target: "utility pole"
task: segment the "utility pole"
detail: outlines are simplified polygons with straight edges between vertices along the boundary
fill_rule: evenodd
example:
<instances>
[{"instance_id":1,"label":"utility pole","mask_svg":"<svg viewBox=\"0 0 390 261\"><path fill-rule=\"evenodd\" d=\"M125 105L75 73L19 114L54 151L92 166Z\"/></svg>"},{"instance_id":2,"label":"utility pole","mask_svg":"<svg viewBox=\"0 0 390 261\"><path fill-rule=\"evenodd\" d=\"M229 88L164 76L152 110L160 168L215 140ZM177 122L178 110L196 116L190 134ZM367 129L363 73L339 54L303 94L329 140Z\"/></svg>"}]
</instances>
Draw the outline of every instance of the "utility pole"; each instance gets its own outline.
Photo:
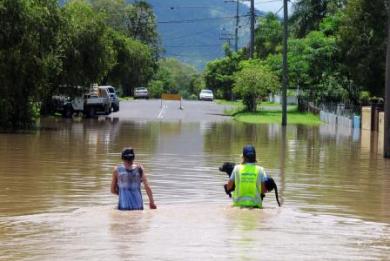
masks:
<instances>
[{"instance_id":1,"label":"utility pole","mask_svg":"<svg viewBox=\"0 0 390 261\"><path fill-rule=\"evenodd\" d=\"M288 60L287 56L288 42L288 9L287 0L283 0L284 16L284 23L283 44L283 78L282 99L282 126L286 126L287 124L287 97L288 81Z\"/></svg>"},{"instance_id":2,"label":"utility pole","mask_svg":"<svg viewBox=\"0 0 390 261\"><path fill-rule=\"evenodd\" d=\"M254 40L255 22L255 13L254 4L254 0L249 0L251 1L250 6L250 48L249 52L251 60L254 56Z\"/></svg>"},{"instance_id":3,"label":"utility pole","mask_svg":"<svg viewBox=\"0 0 390 261\"><path fill-rule=\"evenodd\" d=\"M386 65L385 90L385 110L384 131L384 157L386 158L390 158L390 4L388 4L387 7L388 18L387 25L387 33L388 31L387 40Z\"/></svg>"},{"instance_id":4,"label":"utility pole","mask_svg":"<svg viewBox=\"0 0 390 261\"><path fill-rule=\"evenodd\" d=\"M238 43L239 35L238 37L239 26L240 18L239 14L239 10L240 0L226 0L223 2L228 3L236 2L236 13L235 20L236 18L235 25L235 52L239 51L238 50Z\"/></svg>"},{"instance_id":5,"label":"utility pole","mask_svg":"<svg viewBox=\"0 0 390 261\"><path fill-rule=\"evenodd\" d=\"M235 52L239 51L238 50L238 38L239 22L239 7L240 3L239 0L236 0L236 18L235 35Z\"/></svg>"}]
</instances>

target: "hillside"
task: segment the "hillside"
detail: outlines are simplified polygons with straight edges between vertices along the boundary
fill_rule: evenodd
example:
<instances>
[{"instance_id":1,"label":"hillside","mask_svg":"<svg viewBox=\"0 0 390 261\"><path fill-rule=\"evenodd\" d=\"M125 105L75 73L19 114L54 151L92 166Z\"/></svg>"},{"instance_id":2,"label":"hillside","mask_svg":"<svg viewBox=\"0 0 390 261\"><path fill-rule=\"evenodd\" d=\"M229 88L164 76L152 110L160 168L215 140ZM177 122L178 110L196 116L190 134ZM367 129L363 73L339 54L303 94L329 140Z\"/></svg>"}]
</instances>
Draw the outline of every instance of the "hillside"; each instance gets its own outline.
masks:
<instances>
[{"instance_id":1,"label":"hillside","mask_svg":"<svg viewBox=\"0 0 390 261\"><path fill-rule=\"evenodd\" d=\"M174 57L184 62L192 64L201 69L209 61L224 55L223 49L223 45L227 41L219 39L226 33L234 33L235 19L233 18L236 14L236 3L226 3L222 0L199 0L195 1L191 0L149 0L149 3L154 7L158 22L158 28L161 35L163 46L165 50L164 56L170 57ZM247 45L248 40L249 16L241 17L241 25L239 47ZM250 12L247 6L241 4L240 9L240 15L246 15ZM234 46L234 38L231 42L232 49ZM219 18L224 17L224 19Z\"/></svg>"},{"instance_id":2,"label":"hillside","mask_svg":"<svg viewBox=\"0 0 390 261\"><path fill-rule=\"evenodd\" d=\"M161 38L164 51L163 56L176 58L186 63L193 64L197 69L202 69L208 61L224 56L223 46L227 41L220 38L229 34L234 35L236 8L236 2L230 2L226 3L222 0L147 0L153 7L157 16L158 28ZM249 7L240 3L240 20L239 47L247 46L249 37ZM67 0L59 0L60 4L67 2ZM234 38L231 42L232 49L234 47ZM133 3L135 0L127 0L128 3ZM262 15L262 12L257 11L257 15Z\"/></svg>"}]
</instances>

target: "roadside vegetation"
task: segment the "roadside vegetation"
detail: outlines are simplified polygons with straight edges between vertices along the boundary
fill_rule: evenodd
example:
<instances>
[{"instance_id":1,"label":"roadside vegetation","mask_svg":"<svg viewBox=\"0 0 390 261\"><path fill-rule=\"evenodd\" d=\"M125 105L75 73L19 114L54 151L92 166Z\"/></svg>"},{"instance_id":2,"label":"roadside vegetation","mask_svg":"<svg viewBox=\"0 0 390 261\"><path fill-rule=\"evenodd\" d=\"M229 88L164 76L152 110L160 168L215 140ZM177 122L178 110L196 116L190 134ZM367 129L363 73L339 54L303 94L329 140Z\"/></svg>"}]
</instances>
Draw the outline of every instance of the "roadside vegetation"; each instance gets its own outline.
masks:
<instances>
[{"instance_id":1,"label":"roadside vegetation","mask_svg":"<svg viewBox=\"0 0 390 261\"><path fill-rule=\"evenodd\" d=\"M387 12L384 0L373 1L369 0L335 0L315 1L299 0L294 2L294 13L290 19L288 48L289 78L290 92L297 92L300 105L310 102L316 105L334 103L341 103L355 105L364 105L372 101L381 101L384 95L386 30ZM213 90L217 98L230 100L234 98L243 101L244 111L253 112L260 109L259 104L253 104L263 100L271 94L277 94L281 92L282 72L282 54L283 24L280 18L270 13L264 17L259 18L259 25L255 32L255 52L254 59L248 61L248 51L245 47L236 52L226 48L225 57L209 62L206 67L204 73L205 86ZM305 106L299 106L299 111L304 111ZM293 122L293 114L288 121ZM264 111L257 114L265 116Z\"/></svg>"},{"instance_id":2,"label":"roadside vegetation","mask_svg":"<svg viewBox=\"0 0 390 261\"><path fill-rule=\"evenodd\" d=\"M0 0L0 124L0 129L21 129L33 127L36 117L50 113L50 103L53 95L59 94L61 87L70 90L69 95L74 96L84 93L94 84L115 86L123 97L132 97L135 87L145 86L149 89L151 97L158 98L163 92L178 93L186 99L197 99L201 89L211 89L216 99L239 100L242 106L232 108L231 114L241 112L262 113L262 108L272 106L264 102L270 94L280 94L282 75L282 20L272 13L258 19L258 27L255 32L255 56L249 60L246 46L236 52L225 46L225 56L209 62L201 73L193 67L172 58L161 58L162 46L157 30L157 21L152 7L145 1L105 0L70 0L66 1L48 0ZM297 92L300 105L309 102L316 104L327 103L342 103L360 105L376 100L381 100L384 94L386 31L387 12L384 0L330 0L318 1L296 0L294 4L294 13L290 19L288 51L290 93ZM302 111L306 106L299 106L297 111Z\"/></svg>"}]
</instances>

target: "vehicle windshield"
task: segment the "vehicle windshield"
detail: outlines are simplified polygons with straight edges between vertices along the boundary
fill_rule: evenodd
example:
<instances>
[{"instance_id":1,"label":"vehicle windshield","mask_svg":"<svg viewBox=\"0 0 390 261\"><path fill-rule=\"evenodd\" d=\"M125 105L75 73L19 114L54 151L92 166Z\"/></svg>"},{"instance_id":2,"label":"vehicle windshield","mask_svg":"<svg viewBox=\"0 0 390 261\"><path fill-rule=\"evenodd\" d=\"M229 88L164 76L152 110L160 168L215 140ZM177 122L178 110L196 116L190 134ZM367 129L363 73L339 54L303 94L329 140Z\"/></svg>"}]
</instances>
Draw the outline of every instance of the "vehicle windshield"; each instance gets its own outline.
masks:
<instances>
[{"instance_id":1,"label":"vehicle windshield","mask_svg":"<svg viewBox=\"0 0 390 261\"><path fill-rule=\"evenodd\" d=\"M111 93L115 93L115 92L114 88L108 88L108 91Z\"/></svg>"},{"instance_id":2,"label":"vehicle windshield","mask_svg":"<svg viewBox=\"0 0 390 261\"><path fill-rule=\"evenodd\" d=\"M137 91L146 91L146 88L142 87L139 87L134 89Z\"/></svg>"},{"instance_id":3,"label":"vehicle windshield","mask_svg":"<svg viewBox=\"0 0 390 261\"><path fill-rule=\"evenodd\" d=\"M212 94L212 91L210 90L202 90L201 93Z\"/></svg>"}]
</instances>

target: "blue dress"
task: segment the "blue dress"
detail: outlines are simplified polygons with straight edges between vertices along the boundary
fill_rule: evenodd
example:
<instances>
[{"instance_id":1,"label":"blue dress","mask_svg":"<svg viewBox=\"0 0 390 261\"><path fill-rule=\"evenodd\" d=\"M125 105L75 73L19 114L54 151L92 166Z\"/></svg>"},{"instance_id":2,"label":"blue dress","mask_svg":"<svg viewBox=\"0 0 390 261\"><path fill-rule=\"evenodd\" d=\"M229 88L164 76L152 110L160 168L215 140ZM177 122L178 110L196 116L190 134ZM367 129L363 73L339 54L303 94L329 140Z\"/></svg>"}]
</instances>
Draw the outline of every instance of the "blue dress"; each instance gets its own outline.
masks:
<instances>
[{"instance_id":1,"label":"blue dress","mask_svg":"<svg viewBox=\"0 0 390 261\"><path fill-rule=\"evenodd\" d=\"M142 170L139 166L133 169L127 169L122 165L117 166L118 180L118 189L119 195L118 210L143 210L143 200L142 198L141 187Z\"/></svg>"}]
</instances>

